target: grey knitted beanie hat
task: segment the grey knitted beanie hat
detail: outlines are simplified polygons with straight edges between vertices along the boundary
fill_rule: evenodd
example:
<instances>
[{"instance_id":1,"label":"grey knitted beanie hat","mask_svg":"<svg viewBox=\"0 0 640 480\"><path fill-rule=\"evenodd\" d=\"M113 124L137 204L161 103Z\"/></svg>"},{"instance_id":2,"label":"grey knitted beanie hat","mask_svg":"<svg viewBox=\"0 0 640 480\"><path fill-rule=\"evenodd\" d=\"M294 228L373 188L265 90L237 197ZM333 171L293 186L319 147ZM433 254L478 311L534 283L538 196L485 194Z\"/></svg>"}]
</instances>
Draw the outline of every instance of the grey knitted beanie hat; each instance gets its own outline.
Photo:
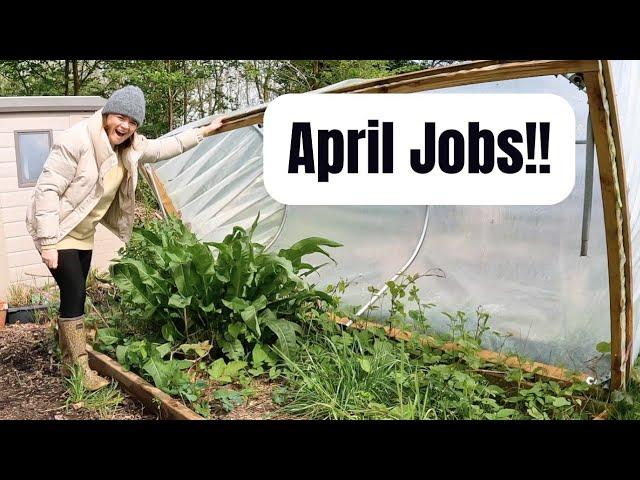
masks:
<instances>
[{"instance_id":1,"label":"grey knitted beanie hat","mask_svg":"<svg viewBox=\"0 0 640 480\"><path fill-rule=\"evenodd\" d=\"M126 86L117 90L110 96L102 110L102 114L114 113L128 116L135 120L139 128L143 124L145 117L145 100L144 95L141 89L135 86Z\"/></svg>"}]
</instances>

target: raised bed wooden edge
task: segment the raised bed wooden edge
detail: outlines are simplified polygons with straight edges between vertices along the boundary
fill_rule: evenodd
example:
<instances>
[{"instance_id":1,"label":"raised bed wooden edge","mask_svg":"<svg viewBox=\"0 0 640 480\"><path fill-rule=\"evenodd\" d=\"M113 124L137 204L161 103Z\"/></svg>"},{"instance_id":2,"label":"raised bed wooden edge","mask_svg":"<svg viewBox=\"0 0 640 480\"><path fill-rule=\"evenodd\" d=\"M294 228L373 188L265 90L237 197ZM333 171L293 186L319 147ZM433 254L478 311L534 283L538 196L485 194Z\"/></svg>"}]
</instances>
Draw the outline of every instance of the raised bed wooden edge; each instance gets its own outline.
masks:
<instances>
[{"instance_id":1,"label":"raised bed wooden edge","mask_svg":"<svg viewBox=\"0 0 640 480\"><path fill-rule=\"evenodd\" d=\"M119 363L106 355L95 351L90 345L86 345L89 358L90 366L102 375L107 376L117 381L125 390L143 403L148 408L159 413L160 419L179 420L204 420L204 418L193 411L177 400L152 385L136 374L130 371L125 371Z\"/></svg>"}]
</instances>

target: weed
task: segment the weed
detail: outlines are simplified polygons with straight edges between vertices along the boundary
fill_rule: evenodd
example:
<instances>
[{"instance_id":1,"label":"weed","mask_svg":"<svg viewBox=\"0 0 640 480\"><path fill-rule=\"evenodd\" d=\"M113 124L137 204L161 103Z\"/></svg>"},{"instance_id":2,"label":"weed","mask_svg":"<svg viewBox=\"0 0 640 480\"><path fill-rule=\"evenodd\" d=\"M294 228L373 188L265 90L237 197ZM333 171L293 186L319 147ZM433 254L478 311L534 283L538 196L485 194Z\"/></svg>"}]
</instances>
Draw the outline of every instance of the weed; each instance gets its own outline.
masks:
<instances>
[{"instance_id":1,"label":"weed","mask_svg":"<svg viewBox=\"0 0 640 480\"><path fill-rule=\"evenodd\" d=\"M83 369L76 364L72 370L69 378L66 378L67 386L67 398L65 402L67 409L74 408L72 409L84 408L96 412L103 419L112 418L114 414L124 399L115 382L113 382L109 385L93 392L86 390L83 383L84 373Z\"/></svg>"}]
</instances>

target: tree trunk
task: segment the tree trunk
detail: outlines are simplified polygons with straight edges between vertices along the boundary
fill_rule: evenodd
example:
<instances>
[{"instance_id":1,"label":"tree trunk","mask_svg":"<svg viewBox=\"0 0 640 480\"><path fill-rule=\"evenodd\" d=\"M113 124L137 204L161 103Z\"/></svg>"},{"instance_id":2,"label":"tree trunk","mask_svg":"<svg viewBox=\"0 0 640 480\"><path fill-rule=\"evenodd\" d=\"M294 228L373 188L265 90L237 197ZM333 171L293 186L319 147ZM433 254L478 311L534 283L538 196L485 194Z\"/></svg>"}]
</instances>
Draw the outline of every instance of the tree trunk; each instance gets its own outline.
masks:
<instances>
[{"instance_id":1,"label":"tree trunk","mask_svg":"<svg viewBox=\"0 0 640 480\"><path fill-rule=\"evenodd\" d=\"M188 96L187 83L187 62L188 61L184 60L183 67L184 82L183 97L183 124L184 126L187 122Z\"/></svg>"},{"instance_id":2,"label":"tree trunk","mask_svg":"<svg viewBox=\"0 0 640 480\"><path fill-rule=\"evenodd\" d=\"M78 96L80 92L80 79L78 71L78 61L76 60L72 60L73 74L74 96Z\"/></svg>"},{"instance_id":3,"label":"tree trunk","mask_svg":"<svg viewBox=\"0 0 640 480\"><path fill-rule=\"evenodd\" d=\"M64 95L67 96L69 95L69 69L70 71L69 64L69 60L65 60L65 68L64 72L65 78L65 88Z\"/></svg>"},{"instance_id":4,"label":"tree trunk","mask_svg":"<svg viewBox=\"0 0 640 480\"><path fill-rule=\"evenodd\" d=\"M215 100L214 96L215 94L215 89L213 94L211 88L209 88L208 101L208 114L212 114L214 110L214 103L213 103Z\"/></svg>"},{"instance_id":5,"label":"tree trunk","mask_svg":"<svg viewBox=\"0 0 640 480\"><path fill-rule=\"evenodd\" d=\"M174 115L173 108L173 94L171 85L171 81L169 79L168 86L168 122L169 130L173 130L173 120L174 122L173 115ZM167 69L167 71L170 75L171 71L171 60L166 60L165 62Z\"/></svg>"},{"instance_id":6,"label":"tree trunk","mask_svg":"<svg viewBox=\"0 0 640 480\"><path fill-rule=\"evenodd\" d=\"M319 82L320 65L320 61L318 60L314 60L312 66L313 83L312 84L311 89L314 90L318 88Z\"/></svg>"},{"instance_id":7,"label":"tree trunk","mask_svg":"<svg viewBox=\"0 0 640 480\"><path fill-rule=\"evenodd\" d=\"M222 96L222 90L221 85L227 80L228 76L228 72L226 72L224 64L216 65L213 71L213 88L210 87L209 96L209 114L212 114L218 110L219 100Z\"/></svg>"},{"instance_id":8,"label":"tree trunk","mask_svg":"<svg viewBox=\"0 0 640 480\"><path fill-rule=\"evenodd\" d=\"M262 85L263 91L262 97L263 101L263 103L265 103L269 102L269 85L272 65L268 62L267 63L264 80Z\"/></svg>"},{"instance_id":9,"label":"tree trunk","mask_svg":"<svg viewBox=\"0 0 640 480\"><path fill-rule=\"evenodd\" d=\"M250 105L250 100L249 81L247 80L245 80L245 105Z\"/></svg>"}]
</instances>

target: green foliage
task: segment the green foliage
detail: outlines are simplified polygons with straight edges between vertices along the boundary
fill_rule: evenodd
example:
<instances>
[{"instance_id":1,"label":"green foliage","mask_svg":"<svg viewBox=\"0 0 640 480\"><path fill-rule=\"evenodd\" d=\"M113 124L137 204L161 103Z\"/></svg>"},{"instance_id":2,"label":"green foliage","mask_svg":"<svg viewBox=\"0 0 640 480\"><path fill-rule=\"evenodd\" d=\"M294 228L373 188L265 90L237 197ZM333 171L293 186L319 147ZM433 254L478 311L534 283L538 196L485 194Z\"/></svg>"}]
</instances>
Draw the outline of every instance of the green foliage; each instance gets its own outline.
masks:
<instances>
[{"instance_id":1,"label":"green foliage","mask_svg":"<svg viewBox=\"0 0 640 480\"><path fill-rule=\"evenodd\" d=\"M109 62L109 69L104 73L108 81L108 94L124 85L131 84L140 86L144 90L147 103L145 123L139 131L148 136L157 137L189 121L214 113L204 106L210 104L218 108L213 111L220 111L224 108L222 88L216 88L217 82L215 76L217 69L231 67L231 63L210 61L166 60L121 60ZM210 91L211 99L204 98L205 91ZM204 86L210 82L214 87L212 91Z\"/></svg>"},{"instance_id":2,"label":"green foliage","mask_svg":"<svg viewBox=\"0 0 640 480\"><path fill-rule=\"evenodd\" d=\"M212 363L207 371L210 375L211 379L219 383L230 383L233 379L237 379L241 370L242 370L247 366L247 362L236 360L226 363L223 358L218 358Z\"/></svg>"},{"instance_id":3,"label":"green foliage","mask_svg":"<svg viewBox=\"0 0 640 480\"><path fill-rule=\"evenodd\" d=\"M223 388L215 391L213 396L214 400L219 401L223 409L227 412L231 412L234 408L243 404L246 400L246 395L239 391Z\"/></svg>"},{"instance_id":4,"label":"green foliage","mask_svg":"<svg viewBox=\"0 0 640 480\"><path fill-rule=\"evenodd\" d=\"M200 381L194 381L189 371L197 366L198 360L209 352L209 347L204 344L180 344L174 350L170 342L155 342L143 337L125 336L115 327L97 329L96 340L94 347L98 350L113 355L125 370L134 370L153 383L159 388L168 394L175 395L192 402L200 398L207 383ZM173 358L179 352L181 358Z\"/></svg>"},{"instance_id":5,"label":"green foliage","mask_svg":"<svg viewBox=\"0 0 640 480\"><path fill-rule=\"evenodd\" d=\"M612 408L609 409L609 418L613 420L640 420L640 367L636 366L631 371L630 379L626 391L614 391L611 395Z\"/></svg>"},{"instance_id":6,"label":"green foliage","mask_svg":"<svg viewBox=\"0 0 640 480\"><path fill-rule=\"evenodd\" d=\"M136 205L135 226L142 227L146 227L149 222L151 222L160 211L160 207L153 193L151 188L142 175L138 182L135 194L136 198Z\"/></svg>"},{"instance_id":7,"label":"green foliage","mask_svg":"<svg viewBox=\"0 0 640 480\"><path fill-rule=\"evenodd\" d=\"M102 95L103 87L100 78L107 64L100 60L6 60L0 62L0 95L7 96L23 95L27 96L36 95Z\"/></svg>"},{"instance_id":8,"label":"green foliage","mask_svg":"<svg viewBox=\"0 0 640 480\"><path fill-rule=\"evenodd\" d=\"M248 232L238 226L221 242L201 243L178 219L172 218L165 222L153 221L147 229L136 228L131 241L121 252L121 257L111 267L112 278L119 290L121 307L126 311L131 323L147 336L163 337L171 343L179 338L209 340L215 345L215 353L223 353L229 360L241 360L252 356L257 359L256 368L267 362L268 352L254 347L274 345L286 354L296 349L296 339L301 331L300 324L310 310L320 303L332 305L335 299L305 282L304 277L318 268L303 261L304 256L318 252L330 258L324 247L338 247L338 243L317 237L305 239L275 254L265 252L262 246L250 241L258 219Z\"/></svg>"},{"instance_id":9,"label":"green foliage","mask_svg":"<svg viewBox=\"0 0 640 480\"><path fill-rule=\"evenodd\" d=\"M480 396L487 384L480 377L467 374L455 366L439 365L428 367L410 356L405 344L392 341L377 332L366 331L338 332L331 334L327 331L309 339L298 356L294 358L286 356L287 402L283 410L293 414L303 415L308 418L331 419L374 419L389 418L412 419L458 418L485 418L487 414L497 410L473 399Z\"/></svg>"},{"instance_id":10,"label":"green foliage","mask_svg":"<svg viewBox=\"0 0 640 480\"><path fill-rule=\"evenodd\" d=\"M460 362L459 353L451 354L421 346L416 342L394 341L385 336L381 329L374 331L341 331L332 323L320 324L318 330L307 338L299 353L295 357L282 354L286 368L284 374L287 381L286 392L278 392L278 399L286 412L307 418L326 419L545 419L583 418L582 400L572 396L583 392L586 387L580 383L564 389L554 382L539 382L530 387L515 387L515 396L507 389L492 384L466 362Z\"/></svg>"},{"instance_id":11,"label":"green foliage","mask_svg":"<svg viewBox=\"0 0 640 480\"><path fill-rule=\"evenodd\" d=\"M272 91L277 95L288 93L304 92L321 88L349 79L372 79L429 68L436 66L442 66L456 62L449 60L426 60L420 61L404 60L286 60L264 64L257 62L250 62L243 64L245 76L252 79L260 79L264 85L266 78L273 81Z\"/></svg>"}]
</instances>

